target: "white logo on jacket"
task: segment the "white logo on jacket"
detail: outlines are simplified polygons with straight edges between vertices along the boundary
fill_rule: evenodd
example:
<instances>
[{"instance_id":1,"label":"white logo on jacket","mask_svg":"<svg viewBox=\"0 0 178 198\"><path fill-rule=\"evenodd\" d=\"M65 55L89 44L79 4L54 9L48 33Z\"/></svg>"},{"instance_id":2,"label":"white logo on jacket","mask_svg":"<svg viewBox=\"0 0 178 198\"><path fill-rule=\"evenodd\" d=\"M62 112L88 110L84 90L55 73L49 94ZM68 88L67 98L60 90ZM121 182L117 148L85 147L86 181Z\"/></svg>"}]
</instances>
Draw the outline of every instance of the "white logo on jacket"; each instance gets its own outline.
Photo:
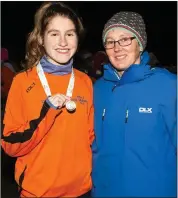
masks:
<instances>
[{"instance_id":1,"label":"white logo on jacket","mask_svg":"<svg viewBox=\"0 0 178 198\"><path fill-rule=\"evenodd\" d=\"M139 109L139 113L152 113L152 108L150 108L140 107Z\"/></svg>"}]
</instances>

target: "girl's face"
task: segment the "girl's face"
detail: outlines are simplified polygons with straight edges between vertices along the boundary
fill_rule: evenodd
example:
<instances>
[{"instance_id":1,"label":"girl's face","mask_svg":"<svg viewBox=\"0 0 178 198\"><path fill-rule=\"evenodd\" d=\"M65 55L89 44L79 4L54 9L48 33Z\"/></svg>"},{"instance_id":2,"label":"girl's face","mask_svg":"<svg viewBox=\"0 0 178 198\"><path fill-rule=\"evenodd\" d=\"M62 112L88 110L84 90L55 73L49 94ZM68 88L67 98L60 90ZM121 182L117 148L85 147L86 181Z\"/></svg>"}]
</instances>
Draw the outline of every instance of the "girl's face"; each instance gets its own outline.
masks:
<instances>
[{"instance_id":1,"label":"girl's face","mask_svg":"<svg viewBox=\"0 0 178 198\"><path fill-rule=\"evenodd\" d=\"M78 38L76 33L76 29L74 23L69 18L62 16L55 16L48 24L44 33L44 37L43 44L47 57L50 62L54 64L61 65L65 64L72 58L76 51L78 46Z\"/></svg>"}]
</instances>

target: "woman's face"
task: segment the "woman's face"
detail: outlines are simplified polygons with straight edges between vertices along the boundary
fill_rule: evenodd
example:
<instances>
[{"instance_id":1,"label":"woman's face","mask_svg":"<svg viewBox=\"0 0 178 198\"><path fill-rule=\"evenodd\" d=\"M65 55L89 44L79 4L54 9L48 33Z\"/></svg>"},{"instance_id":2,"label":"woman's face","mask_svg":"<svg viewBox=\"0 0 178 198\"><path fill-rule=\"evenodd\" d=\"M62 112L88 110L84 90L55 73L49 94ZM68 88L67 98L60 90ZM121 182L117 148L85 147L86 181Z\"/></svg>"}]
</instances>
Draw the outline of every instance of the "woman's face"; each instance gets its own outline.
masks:
<instances>
[{"instance_id":1,"label":"woman's face","mask_svg":"<svg viewBox=\"0 0 178 198\"><path fill-rule=\"evenodd\" d=\"M112 30L107 34L105 42L107 43L107 42L112 44L113 41L116 41L121 40L122 43L126 41L129 43L131 41L130 45L124 46L120 46L118 42L116 42L114 47L111 49L106 49L106 52L111 63L119 72L122 75L124 71L128 68L133 64L139 64L140 62L140 47L136 39L135 38L131 40L128 42L127 40L132 37L134 37L130 32L126 31L123 29L118 28Z\"/></svg>"},{"instance_id":2,"label":"woman's face","mask_svg":"<svg viewBox=\"0 0 178 198\"><path fill-rule=\"evenodd\" d=\"M78 38L76 33L76 29L74 23L69 18L62 16L54 16L56 17L52 18L47 27L44 33L44 36L43 45L45 49L46 54L49 61L54 64L61 65L65 64L72 58L76 51L78 46Z\"/></svg>"}]
</instances>

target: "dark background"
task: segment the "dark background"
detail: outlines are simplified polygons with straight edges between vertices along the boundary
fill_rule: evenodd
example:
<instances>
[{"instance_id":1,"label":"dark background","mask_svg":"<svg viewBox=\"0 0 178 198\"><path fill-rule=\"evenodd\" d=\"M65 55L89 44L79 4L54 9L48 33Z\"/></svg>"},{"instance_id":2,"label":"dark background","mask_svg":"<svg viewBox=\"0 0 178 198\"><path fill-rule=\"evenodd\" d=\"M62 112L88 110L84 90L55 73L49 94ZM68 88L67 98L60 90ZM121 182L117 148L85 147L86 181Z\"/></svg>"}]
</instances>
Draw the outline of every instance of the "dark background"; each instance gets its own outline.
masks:
<instances>
[{"instance_id":1,"label":"dark background","mask_svg":"<svg viewBox=\"0 0 178 198\"><path fill-rule=\"evenodd\" d=\"M87 1L69 2L66 1L67 4L77 11L80 16L82 17L84 25L87 31L86 38L83 47L94 53L99 50L103 50L101 37L103 28L106 21L116 13L120 11L135 11L141 14L146 22L148 38L147 50L154 53L163 65L164 66L172 65L177 65L177 1L141 1L137 2L121 1L111 1L99 2L95 1L91 2ZM24 59L25 55L25 45L28 33L32 30L33 26L34 14L42 2L5 2L1 2L1 45L9 50L10 59L20 64L20 61ZM17 194L17 187L14 180L14 165L15 161L3 153L2 160L2 198L14 198L19 197Z\"/></svg>"},{"instance_id":2,"label":"dark background","mask_svg":"<svg viewBox=\"0 0 178 198\"><path fill-rule=\"evenodd\" d=\"M89 50L94 53L99 50L103 50L101 36L104 25L109 18L117 12L122 11L135 11L141 14L145 21L147 28L148 40L147 49L150 53L151 50L157 57L163 65L170 65L172 64L177 65L177 2L175 1L127 1L70 1L72 2L64 1L75 10L83 20L84 25L87 31L86 39L82 47ZM18 62L24 59L25 53L25 45L28 33L32 30L34 17L35 12L42 3L43 2L7 2L3 1L5 2L1 2L1 10L2 22L1 26L2 36L1 38L2 46L8 48L11 59Z\"/></svg>"}]
</instances>

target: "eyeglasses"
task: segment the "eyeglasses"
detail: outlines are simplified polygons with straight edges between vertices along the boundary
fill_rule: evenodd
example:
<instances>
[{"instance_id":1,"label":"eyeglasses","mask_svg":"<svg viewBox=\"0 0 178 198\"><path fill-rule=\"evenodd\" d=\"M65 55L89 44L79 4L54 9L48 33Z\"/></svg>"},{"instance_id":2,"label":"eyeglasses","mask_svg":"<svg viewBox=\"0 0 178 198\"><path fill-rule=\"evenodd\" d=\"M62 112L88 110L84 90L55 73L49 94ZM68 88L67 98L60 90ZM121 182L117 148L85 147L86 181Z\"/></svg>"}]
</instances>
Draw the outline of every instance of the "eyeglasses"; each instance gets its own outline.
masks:
<instances>
[{"instance_id":1,"label":"eyeglasses","mask_svg":"<svg viewBox=\"0 0 178 198\"><path fill-rule=\"evenodd\" d=\"M125 37L127 38L123 38L117 41L111 40L105 41L104 45L105 49L110 49L114 48L116 43L117 43L121 46L124 47L130 45L131 45L133 39L135 39L135 37Z\"/></svg>"}]
</instances>

